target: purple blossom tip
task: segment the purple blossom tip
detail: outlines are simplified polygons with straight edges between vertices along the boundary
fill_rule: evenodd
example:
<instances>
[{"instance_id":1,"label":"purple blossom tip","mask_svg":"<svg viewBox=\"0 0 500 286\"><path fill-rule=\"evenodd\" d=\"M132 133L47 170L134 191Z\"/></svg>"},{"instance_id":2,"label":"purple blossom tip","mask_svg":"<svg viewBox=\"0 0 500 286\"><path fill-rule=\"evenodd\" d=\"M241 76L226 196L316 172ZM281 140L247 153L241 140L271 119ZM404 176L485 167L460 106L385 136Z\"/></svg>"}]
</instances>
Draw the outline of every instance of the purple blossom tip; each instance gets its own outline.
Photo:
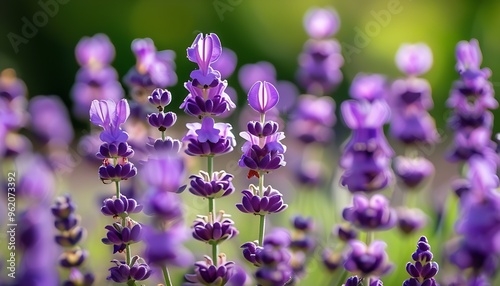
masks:
<instances>
[{"instance_id":1,"label":"purple blossom tip","mask_svg":"<svg viewBox=\"0 0 500 286\"><path fill-rule=\"evenodd\" d=\"M339 17L337 13L334 9L329 8L325 9L319 8L314 8L309 10L306 14L304 18L304 26L306 30L310 37L317 39L324 39L333 36L338 30L340 25L340 21Z\"/></svg>"},{"instance_id":2,"label":"purple blossom tip","mask_svg":"<svg viewBox=\"0 0 500 286\"><path fill-rule=\"evenodd\" d=\"M377 99L385 99L387 91L386 88L386 79L383 75L377 74L365 74L359 73L353 80L350 89L350 93L352 98L357 99L362 99L367 100L371 102Z\"/></svg>"},{"instance_id":3,"label":"purple blossom tip","mask_svg":"<svg viewBox=\"0 0 500 286\"><path fill-rule=\"evenodd\" d=\"M156 90L155 88L149 97L148 96L148 101L152 104L159 108L161 107L162 108L170 104L172 97L171 92L166 89L156 88Z\"/></svg>"},{"instance_id":4,"label":"purple blossom tip","mask_svg":"<svg viewBox=\"0 0 500 286\"><path fill-rule=\"evenodd\" d=\"M457 71L462 72L467 69L479 69L482 61L482 54L480 49L478 39L473 39L468 42L464 41L459 42L456 47L456 55L457 63L456 67Z\"/></svg>"},{"instance_id":5,"label":"purple blossom tip","mask_svg":"<svg viewBox=\"0 0 500 286\"><path fill-rule=\"evenodd\" d=\"M99 68L106 65L110 64L113 59L115 55L114 47L107 35L103 34L97 34L92 37L85 37L80 40L76 47L75 51L75 55L78 62L81 66L95 68Z\"/></svg>"},{"instance_id":6,"label":"purple blossom tip","mask_svg":"<svg viewBox=\"0 0 500 286\"><path fill-rule=\"evenodd\" d=\"M205 172L200 171L199 175L194 175L190 176L190 184L189 191L194 195L203 197L208 198L218 198L222 197L227 196L233 193L235 189L232 183L234 176L225 172L226 171L215 172L211 175Z\"/></svg>"},{"instance_id":7,"label":"purple blossom tip","mask_svg":"<svg viewBox=\"0 0 500 286\"><path fill-rule=\"evenodd\" d=\"M256 111L262 114L264 114L274 107L278 103L279 99L279 94L277 90L274 85L268 82L264 81L258 81L251 87L248 93L248 101L250 106Z\"/></svg>"},{"instance_id":8,"label":"purple blossom tip","mask_svg":"<svg viewBox=\"0 0 500 286\"><path fill-rule=\"evenodd\" d=\"M433 57L431 49L426 44L422 43L418 43L416 44L405 44L401 45L396 54L396 64L399 69L407 75L416 76L426 73L431 67L433 62Z\"/></svg>"},{"instance_id":9,"label":"purple blossom tip","mask_svg":"<svg viewBox=\"0 0 500 286\"><path fill-rule=\"evenodd\" d=\"M130 108L127 100L123 99L116 103L111 100L93 100L90 109L90 120L94 125L104 128L100 135L101 140L108 143L126 142L128 138L128 134L121 129L121 125L125 123L130 114Z\"/></svg>"},{"instance_id":10,"label":"purple blossom tip","mask_svg":"<svg viewBox=\"0 0 500 286\"><path fill-rule=\"evenodd\" d=\"M122 194L119 199L114 196L110 198L105 199L101 208L101 213L106 216L110 216L117 217L124 215L129 215L133 213L139 213L143 208L143 206L139 204L136 200L132 198L128 198Z\"/></svg>"}]
</instances>

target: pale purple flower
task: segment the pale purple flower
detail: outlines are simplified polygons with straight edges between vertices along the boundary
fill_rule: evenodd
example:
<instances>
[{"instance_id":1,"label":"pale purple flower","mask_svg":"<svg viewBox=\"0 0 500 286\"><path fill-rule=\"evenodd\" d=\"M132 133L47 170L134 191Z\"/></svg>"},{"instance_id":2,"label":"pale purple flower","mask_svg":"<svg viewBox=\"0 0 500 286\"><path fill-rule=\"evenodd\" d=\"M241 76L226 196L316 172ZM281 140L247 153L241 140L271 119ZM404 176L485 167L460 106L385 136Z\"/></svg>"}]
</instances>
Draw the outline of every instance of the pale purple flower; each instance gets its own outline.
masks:
<instances>
[{"instance_id":1,"label":"pale purple flower","mask_svg":"<svg viewBox=\"0 0 500 286\"><path fill-rule=\"evenodd\" d=\"M21 97L25 97L27 92L25 83L21 79L17 78L16 71L10 68L8 68L1 71L0 76L0 98L4 98L8 101L12 101L13 99Z\"/></svg>"},{"instance_id":2,"label":"pale purple flower","mask_svg":"<svg viewBox=\"0 0 500 286\"><path fill-rule=\"evenodd\" d=\"M322 9L324 8L311 8L306 14L304 18L304 26L306 30L310 37L317 39L324 39L333 36L338 30L340 25L340 21L339 17L337 13L334 9L330 8Z\"/></svg>"},{"instance_id":3,"label":"pale purple flower","mask_svg":"<svg viewBox=\"0 0 500 286\"><path fill-rule=\"evenodd\" d=\"M108 143L125 142L128 138L128 134L121 129L121 125L125 123L130 114L130 109L128 103L124 98L117 103L110 100L100 100L102 101L93 100L90 110L90 120L94 125L104 128L100 135L101 140Z\"/></svg>"},{"instance_id":4,"label":"pale purple flower","mask_svg":"<svg viewBox=\"0 0 500 286\"><path fill-rule=\"evenodd\" d=\"M412 209L403 207L397 210L397 220L398 218L397 226L403 233L408 234L412 234L426 226L427 222L429 219L427 215L424 212L417 208Z\"/></svg>"},{"instance_id":5,"label":"pale purple flower","mask_svg":"<svg viewBox=\"0 0 500 286\"><path fill-rule=\"evenodd\" d=\"M191 72L190 76L193 80L195 86L207 87L216 85L221 77L220 72L212 68L211 64L219 59L222 53L222 48L221 43L217 35L213 33L204 36L200 32L191 45L191 47L187 48L187 56L190 61L198 64L200 70L195 70Z\"/></svg>"},{"instance_id":6,"label":"pale purple flower","mask_svg":"<svg viewBox=\"0 0 500 286\"><path fill-rule=\"evenodd\" d=\"M251 87L248 93L248 102L251 107L256 111L262 114L264 114L271 109L278 103L279 99L279 94L276 88L271 83L264 81L258 81Z\"/></svg>"},{"instance_id":7,"label":"pale purple flower","mask_svg":"<svg viewBox=\"0 0 500 286\"><path fill-rule=\"evenodd\" d=\"M396 212L389 206L389 202L383 195L377 194L370 198L370 199L360 193L353 196L353 206L344 209L342 215L345 220L350 222L358 228L370 231L383 230L389 229L395 226L396 222Z\"/></svg>"},{"instance_id":8,"label":"pale purple flower","mask_svg":"<svg viewBox=\"0 0 500 286\"><path fill-rule=\"evenodd\" d=\"M216 61L211 64L212 68L220 72L221 76L221 78L226 78L230 77L233 73L236 67L237 61L237 56L235 52L230 49L224 47L220 56Z\"/></svg>"},{"instance_id":9,"label":"pale purple flower","mask_svg":"<svg viewBox=\"0 0 500 286\"><path fill-rule=\"evenodd\" d=\"M324 96L320 97L309 95L303 95L299 97L297 106L290 116L290 121L287 127L287 134L297 138L307 143L316 142L326 143L332 138L333 134L332 127L336 123L335 110L335 103L331 97Z\"/></svg>"},{"instance_id":10,"label":"pale purple flower","mask_svg":"<svg viewBox=\"0 0 500 286\"><path fill-rule=\"evenodd\" d=\"M456 49L456 54L457 62L456 69L459 73L467 69L479 69L482 61L482 54L479 45L478 41L475 39L473 39L468 42L466 41L461 41L457 44Z\"/></svg>"},{"instance_id":11,"label":"pale purple flower","mask_svg":"<svg viewBox=\"0 0 500 286\"><path fill-rule=\"evenodd\" d=\"M187 230L182 224L175 224L174 226L169 228L166 230L158 230L151 227L144 227L144 242L146 246L144 253L145 260L149 263L160 266L169 266L188 267L192 262L194 258L192 254L183 246L183 242L188 239L189 232Z\"/></svg>"},{"instance_id":12,"label":"pale purple flower","mask_svg":"<svg viewBox=\"0 0 500 286\"><path fill-rule=\"evenodd\" d=\"M189 115L198 117L209 116L219 116L235 108L236 106L232 100L226 92L227 84L227 80L219 81L213 86L207 88L194 85L194 82L189 81L184 84L185 88L189 91L189 93L179 108L183 109Z\"/></svg>"},{"instance_id":13,"label":"pale purple flower","mask_svg":"<svg viewBox=\"0 0 500 286\"><path fill-rule=\"evenodd\" d=\"M186 153L192 156L221 155L232 151L234 146L236 145L235 138L231 131L232 127L229 123L215 123L212 117L203 117L202 124L198 123L190 123L186 124L189 130L182 140L184 142L188 142Z\"/></svg>"},{"instance_id":14,"label":"pale purple flower","mask_svg":"<svg viewBox=\"0 0 500 286\"><path fill-rule=\"evenodd\" d=\"M242 87L244 91L248 91L256 82L261 81L265 81L274 84L276 81L276 72L275 68L272 64L268 62L262 61L263 62L258 62L254 64L248 64L244 65L239 69L238 76L239 82Z\"/></svg>"},{"instance_id":15,"label":"pale purple flower","mask_svg":"<svg viewBox=\"0 0 500 286\"><path fill-rule=\"evenodd\" d=\"M93 69L98 69L110 64L115 56L115 50L113 45L107 35L103 34L97 34L92 37L83 37L78 43L75 50L75 55L78 62L82 67L89 67Z\"/></svg>"},{"instance_id":16,"label":"pale purple flower","mask_svg":"<svg viewBox=\"0 0 500 286\"><path fill-rule=\"evenodd\" d=\"M29 111L31 115L31 125L32 129L43 141L52 145L66 146L70 144L74 135L70 120L69 115L65 106L58 96L36 96L30 100Z\"/></svg>"},{"instance_id":17,"label":"pale purple flower","mask_svg":"<svg viewBox=\"0 0 500 286\"><path fill-rule=\"evenodd\" d=\"M389 261L388 255L385 250L386 246L386 242L375 240L368 246L360 241L354 240L349 242L350 249L345 258L344 266L346 270L352 273L363 276L375 276L379 277L387 274L392 270L393 266Z\"/></svg>"},{"instance_id":18,"label":"pale purple flower","mask_svg":"<svg viewBox=\"0 0 500 286\"><path fill-rule=\"evenodd\" d=\"M373 101L381 99L385 99L387 93L386 84L386 80L385 76L378 74L368 74L358 73L351 83L350 91L351 97L355 99Z\"/></svg>"},{"instance_id":19,"label":"pale purple flower","mask_svg":"<svg viewBox=\"0 0 500 286\"><path fill-rule=\"evenodd\" d=\"M144 170L141 175L148 186L154 187L166 192L171 192L175 193L183 190L182 183L186 175L185 164L183 158L176 154L167 155L151 158L145 163Z\"/></svg>"},{"instance_id":20,"label":"pale purple flower","mask_svg":"<svg viewBox=\"0 0 500 286\"><path fill-rule=\"evenodd\" d=\"M418 43L414 44L402 44L398 50L396 54L396 64L399 69L404 73L410 76L417 76L425 73L431 68L433 61L433 57L432 52L428 45L424 43Z\"/></svg>"}]
</instances>

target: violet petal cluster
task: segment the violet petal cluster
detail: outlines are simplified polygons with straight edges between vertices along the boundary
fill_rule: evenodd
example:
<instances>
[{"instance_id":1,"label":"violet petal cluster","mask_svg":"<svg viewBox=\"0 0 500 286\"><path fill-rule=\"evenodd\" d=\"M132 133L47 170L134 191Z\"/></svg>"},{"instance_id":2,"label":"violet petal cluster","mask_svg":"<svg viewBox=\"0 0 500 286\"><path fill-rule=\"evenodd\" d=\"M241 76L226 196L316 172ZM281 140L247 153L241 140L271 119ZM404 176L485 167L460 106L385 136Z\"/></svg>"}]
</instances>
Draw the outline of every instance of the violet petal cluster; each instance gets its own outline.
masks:
<instances>
[{"instance_id":1,"label":"violet petal cluster","mask_svg":"<svg viewBox=\"0 0 500 286\"><path fill-rule=\"evenodd\" d=\"M377 194L369 198L362 194L355 194L353 198L353 206L344 209L342 215L345 220L350 222L357 227L364 230L374 231L377 230L384 230L389 229L395 226L397 221L396 212L389 206L389 202L383 195Z\"/></svg>"},{"instance_id":2,"label":"violet petal cluster","mask_svg":"<svg viewBox=\"0 0 500 286\"><path fill-rule=\"evenodd\" d=\"M379 277L387 274L392 270L393 266L389 261L388 256L385 250L386 246L385 242L375 240L367 247L363 242L354 240L349 242L350 249L345 258L344 266L347 271L364 277L369 276L374 276Z\"/></svg>"},{"instance_id":3,"label":"violet petal cluster","mask_svg":"<svg viewBox=\"0 0 500 286\"><path fill-rule=\"evenodd\" d=\"M283 202L283 195L279 191L274 189L270 185L266 188L262 195L259 195L258 188L252 185L251 184L250 190L246 190L242 191L243 197L241 203L236 204L236 206L241 212L246 213L252 213L255 215L265 215L271 213L277 213L283 211L289 206Z\"/></svg>"},{"instance_id":4,"label":"violet petal cluster","mask_svg":"<svg viewBox=\"0 0 500 286\"><path fill-rule=\"evenodd\" d=\"M235 189L232 183L234 176L225 172L225 171L214 172L210 175L206 172L200 170L199 175L193 175L189 177L190 183L189 191L193 194L197 196L208 198L218 198L227 196L233 193Z\"/></svg>"},{"instance_id":5,"label":"violet petal cluster","mask_svg":"<svg viewBox=\"0 0 500 286\"><path fill-rule=\"evenodd\" d=\"M131 262L132 266L127 265L125 261L119 261L115 259L110 261L116 265L108 269L110 274L107 278L107 280L111 280L118 283L125 283L130 280L134 280L141 281L146 280L151 275L152 271L149 266L145 263L137 256L133 257Z\"/></svg>"},{"instance_id":6,"label":"violet petal cluster","mask_svg":"<svg viewBox=\"0 0 500 286\"><path fill-rule=\"evenodd\" d=\"M235 236L240 232L235 228L234 223L222 210L216 218L215 216L215 221L211 222L211 217L200 216L194 221L193 226L193 232L192 234L195 239L212 245L217 245L221 243L226 240L230 239Z\"/></svg>"},{"instance_id":7,"label":"violet petal cluster","mask_svg":"<svg viewBox=\"0 0 500 286\"><path fill-rule=\"evenodd\" d=\"M406 266L406 270L411 277L403 282L403 286L436 286L438 285L434 277L439 271L439 267L436 262L432 261L433 255L430 250L430 246L425 236L421 236L417 244L417 249L412 255L412 259L416 262L412 263L408 262Z\"/></svg>"},{"instance_id":8,"label":"violet petal cluster","mask_svg":"<svg viewBox=\"0 0 500 286\"><path fill-rule=\"evenodd\" d=\"M225 285L233 275L235 272L235 267L234 262L230 261L226 261L226 258L224 254L220 254L218 258L218 263L219 264L215 265L210 257L206 256L204 261L199 261L195 263L195 274L185 274L185 279L189 282L182 284L186 286L193 285L209 285L213 286L218 285Z\"/></svg>"},{"instance_id":9,"label":"violet petal cluster","mask_svg":"<svg viewBox=\"0 0 500 286\"><path fill-rule=\"evenodd\" d=\"M231 152L236 144L233 133L231 132L232 126L227 123L217 123L210 117L204 117L201 124L199 123L189 123L186 125L189 129L187 134L182 139L182 141L187 143L186 155L194 156L216 156L225 154Z\"/></svg>"}]
</instances>

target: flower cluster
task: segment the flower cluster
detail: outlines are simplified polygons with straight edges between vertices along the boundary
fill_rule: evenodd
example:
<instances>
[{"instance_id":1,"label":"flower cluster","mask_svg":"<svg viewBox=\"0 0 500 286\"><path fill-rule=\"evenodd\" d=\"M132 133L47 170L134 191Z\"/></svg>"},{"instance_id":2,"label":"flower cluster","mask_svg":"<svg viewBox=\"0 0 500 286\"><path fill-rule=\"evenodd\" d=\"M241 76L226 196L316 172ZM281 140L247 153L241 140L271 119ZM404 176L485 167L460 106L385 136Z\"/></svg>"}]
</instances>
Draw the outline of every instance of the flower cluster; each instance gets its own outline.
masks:
<instances>
[{"instance_id":1,"label":"flower cluster","mask_svg":"<svg viewBox=\"0 0 500 286\"><path fill-rule=\"evenodd\" d=\"M68 278L62 285L67 286L89 286L94 284L94 275L90 272L83 274L79 268L84 262L88 255L87 251L82 249L78 246L85 234L85 229L79 225L80 221L80 217L74 213L75 209L75 205L69 195L56 198L56 203L50 208L55 218L55 226L59 233L55 237L56 243L65 248L64 252L59 259L59 263L62 267L70 270L70 274Z\"/></svg>"},{"instance_id":2,"label":"flower cluster","mask_svg":"<svg viewBox=\"0 0 500 286\"><path fill-rule=\"evenodd\" d=\"M291 236L291 241L289 246L291 253L291 264L295 277L305 276L306 267L312 255L316 248L317 244L314 235L314 223L311 217L305 217L298 215L292 218L292 224L293 228Z\"/></svg>"},{"instance_id":3,"label":"flower cluster","mask_svg":"<svg viewBox=\"0 0 500 286\"><path fill-rule=\"evenodd\" d=\"M76 47L75 53L77 62L81 67L76 76L75 83L72 88L71 95L74 102L74 110L75 114L83 118L87 113L91 103L94 100L108 100L117 101L123 98L124 93L121 85L118 79L118 75L115 69L110 65L115 56L115 49L109 38L103 34L97 34L92 37L85 37L81 39Z\"/></svg>"},{"instance_id":4,"label":"flower cluster","mask_svg":"<svg viewBox=\"0 0 500 286\"><path fill-rule=\"evenodd\" d=\"M403 286L436 286L438 285L434 277L438 273L439 269L439 265L435 262L432 261L433 255L430 250L430 246L425 236L421 236L417 244L417 249L412 255L412 259L416 262L412 263L408 262L406 266L406 270L411 277L403 282Z\"/></svg>"}]
</instances>

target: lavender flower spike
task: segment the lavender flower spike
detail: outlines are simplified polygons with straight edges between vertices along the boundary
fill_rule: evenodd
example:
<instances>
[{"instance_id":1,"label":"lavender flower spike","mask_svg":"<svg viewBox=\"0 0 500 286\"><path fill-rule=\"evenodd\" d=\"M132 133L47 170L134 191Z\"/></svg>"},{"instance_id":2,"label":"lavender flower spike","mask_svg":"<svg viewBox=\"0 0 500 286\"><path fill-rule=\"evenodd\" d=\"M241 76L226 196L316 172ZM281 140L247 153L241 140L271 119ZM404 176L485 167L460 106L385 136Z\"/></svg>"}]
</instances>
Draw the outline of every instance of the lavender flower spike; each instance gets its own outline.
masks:
<instances>
[{"instance_id":1,"label":"lavender flower spike","mask_svg":"<svg viewBox=\"0 0 500 286\"><path fill-rule=\"evenodd\" d=\"M90 109L90 120L94 125L102 127L104 130L100 135L101 140L108 143L113 143L126 142L128 138L128 134L121 129L121 125L126 121L130 114L130 109L127 100L123 99L116 103L111 100L93 100Z\"/></svg>"},{"instance_id":2,"label":"lavender flower spike","mask_svg":"<svg viewBox=\"0 0 500 286\"><path fill-rule=\"evenodd\" d=\"M464 41L458 42L456 49L456 56L457 60L456 69L457 71L462 72L467 69L479 69L482 61L482 54L479 45L478 41L476 39L472 39L470 42Z\"/></svg>"},{"instance_id":3,"label":"lavender flower spike","mask_svg":"<svg viewBox=\"0 0 500 286\"><path fill-rule=\"evenodd\" d=\"M212 33L204 37L201 32L195 39L192 45L187 50L187 56L190 61L198 64L200 69L191 72L190 77L194 79L195 85L208 86L215 86L218 82L220 78L220 73L212 68L210 64L216 61L222 53L222 48L220 40L216 34Z\"/></svg>"},{"instance_id":4,"label":"lavender flower spike","mask_svg":"<svg viewBox=\"0 0 500 286\"><path fill-rule=\"evenodd\" d=\"M306 30L310 37L317 39L323 39L328 38L332 36L338 31L340 24L339 16L335 10L329 9L313 8L308 11L304 19L304 26Z\"/></svg>"},{"instance_id":5,"label":"lavender flower spike","mask_svg":"<svg viewBox=\"0 0 500 286\"><path fill-rule=\"evenodd\" d=\"M413 76L417 76L425 73L431 68L433 61L433 57L431 49L427 45L423 43L419 43L415 44L403 44L398 50L396 56L396 64L401 71L408 75Z\"/></svg>"},{"instance_id":6,"label":"lavender flower spike","mask_svg":"<svg viewBox=\"0 0 500 286\"><path fill-rule=\"evenodd\" d=\"M414 286L418 285L425 286L436 286L438 285L434 278L439 270L439 266L436 262L432 262L433 255L430 250L430 246L425 236L421 236L417 244L417 249L412 255L412 259L416 262L412 263L408 262L406 266L406 270L411 277L403 282L403 286Z\"/></svg>"},{"instance_id":7,"label":"lavender flower spike","mask_svg":"<svg viewBox=\"0 0 500 286\"><path fill-rule=\"evenodd\" d=\"M262 114L264 114L274 107L278 103L279 99L279 94L276 88L271 83L264 81L258 81L251 87L248 93L248 101L250 106L256 111Z\"/></svg>"},{"instance_id":8,"label":"lavender flower spike","mask_svg":"<svg viewBox=\"0 0 500 286\"><path fill-rule=\"evenodd\" d=\"M344 266L347 271L363 276L375 276L379 277L388 273L392 270L393 266L388 260L388 256L385 250L386 244L381 241L375 241L370 244L370 246L366 246L362 241L351 241L350 244L351 249L346 258Z\"/></svg>"},{"instance_id":9,"label":"lavender flower spike","mask_svg":"<svg viewBox=\"0 0 500 286\"><path fill-rule=\"evenodd\" d=\"M353 206L344 209L342 214L345 220L349 221L357 227L370 231L390 229L396 225L396 213L393 209L389 207L389 202L383 195L377 194L370 199L361 194L358 194L353 196Z\"/></svg>"}]
</instances>

